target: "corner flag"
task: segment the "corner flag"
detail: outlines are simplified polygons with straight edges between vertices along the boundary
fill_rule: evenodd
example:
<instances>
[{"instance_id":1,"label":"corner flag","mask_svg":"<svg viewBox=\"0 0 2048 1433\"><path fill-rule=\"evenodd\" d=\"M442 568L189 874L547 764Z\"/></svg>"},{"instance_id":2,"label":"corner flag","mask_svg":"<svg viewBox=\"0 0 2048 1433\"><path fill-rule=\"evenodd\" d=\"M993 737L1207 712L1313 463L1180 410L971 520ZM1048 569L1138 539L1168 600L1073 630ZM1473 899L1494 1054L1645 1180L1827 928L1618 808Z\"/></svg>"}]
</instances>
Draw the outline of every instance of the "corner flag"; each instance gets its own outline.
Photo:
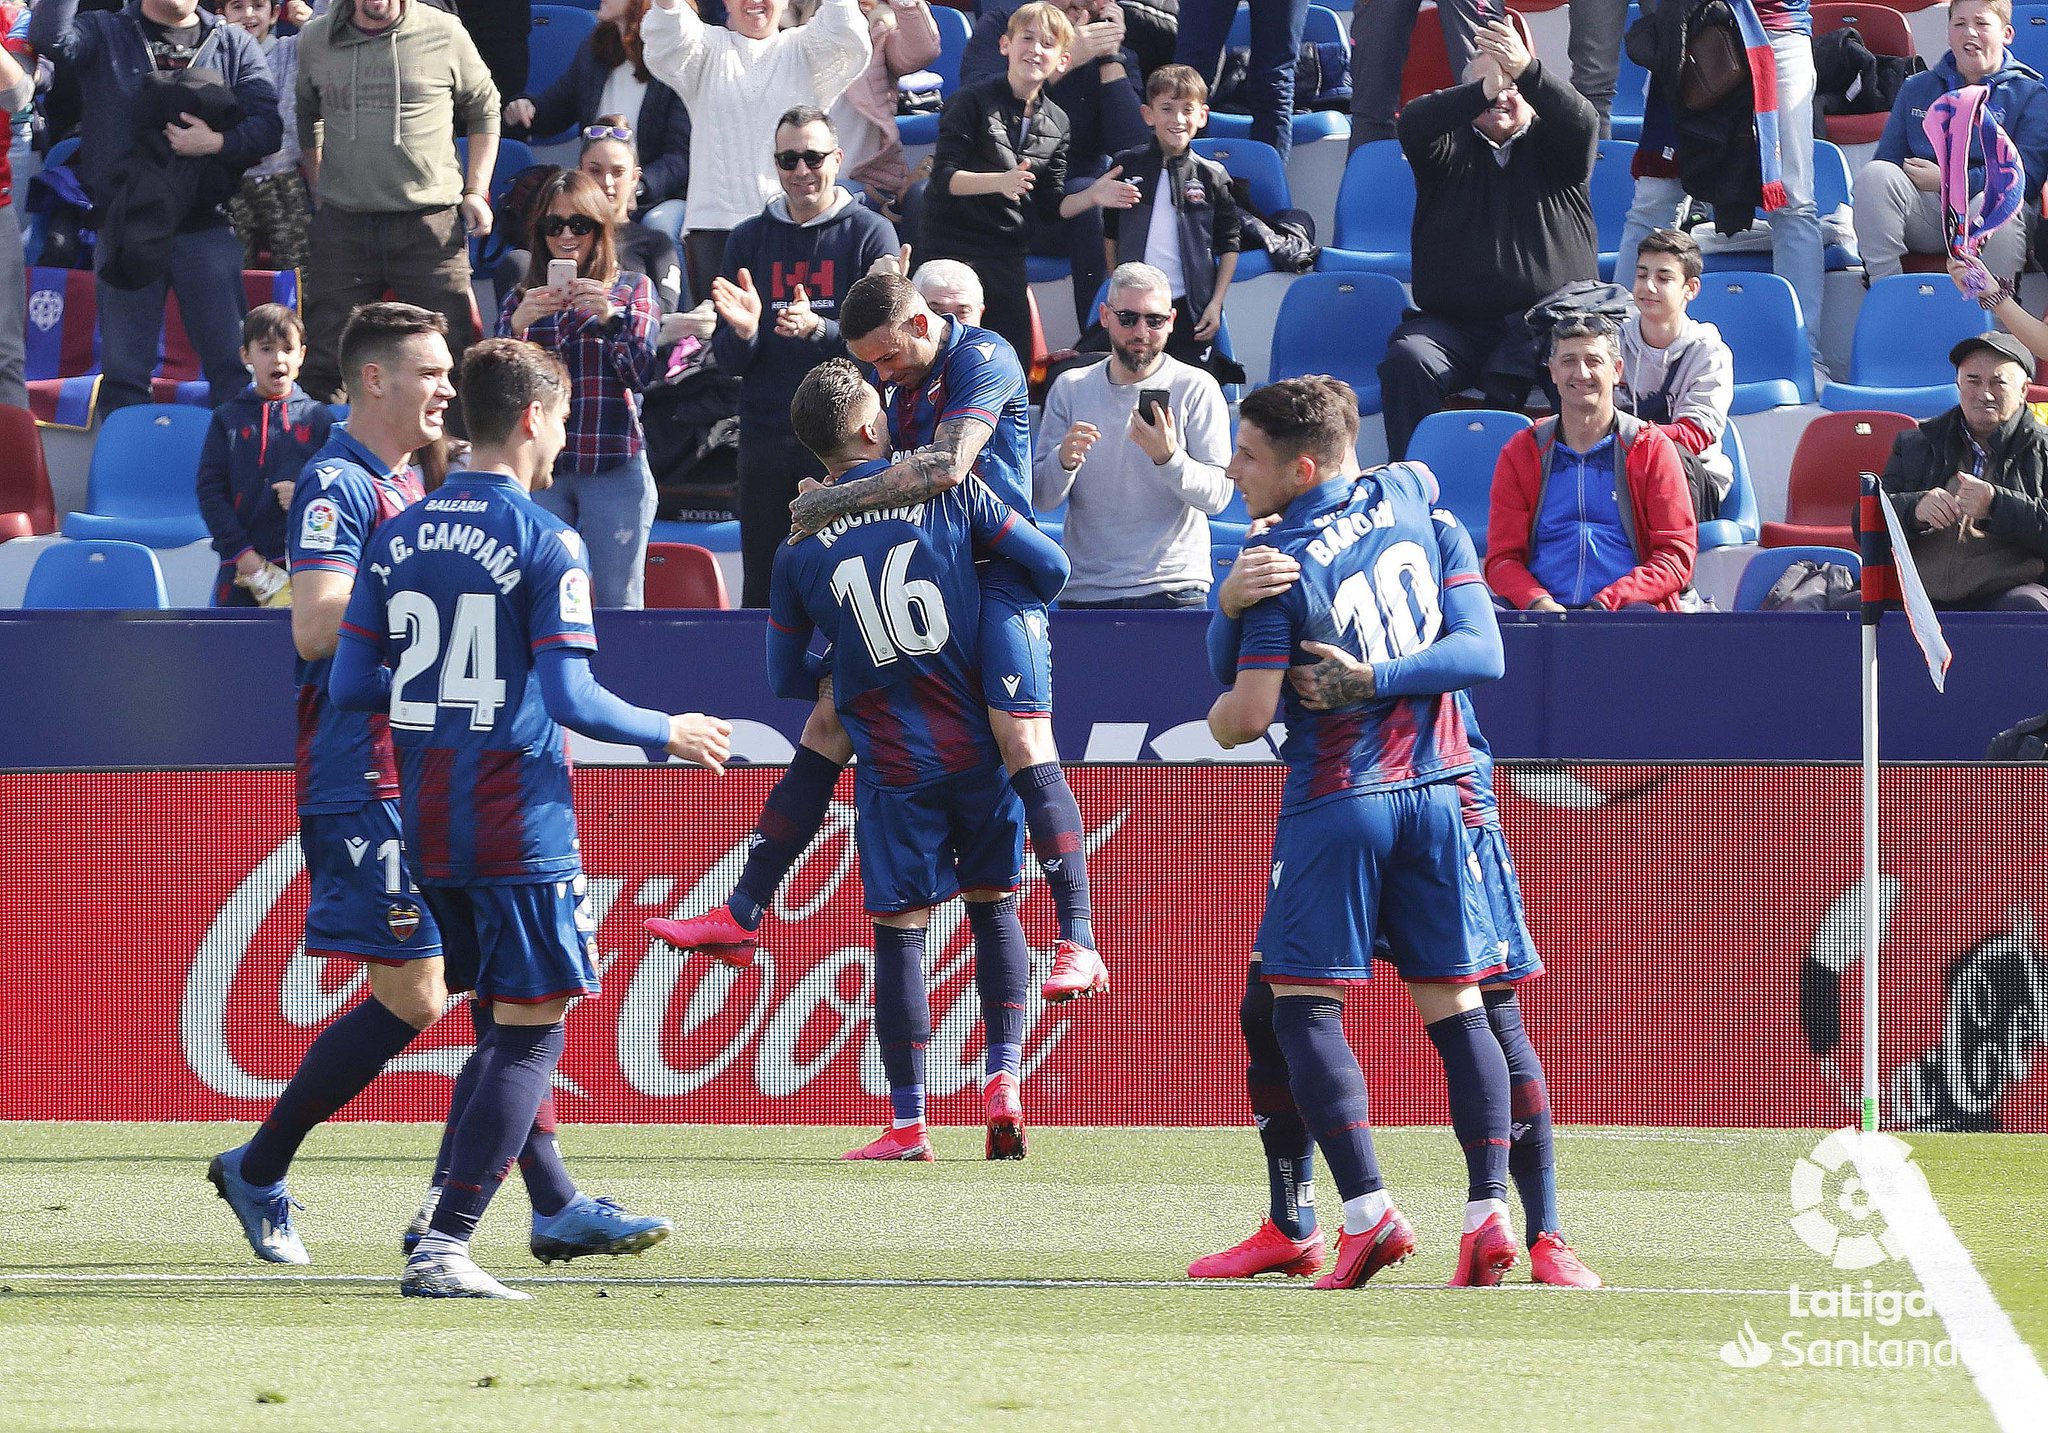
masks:
<instances>
[{"instance_id":1,"label":"corner flag","mask_svg":"<svg viewBox=\"0 0 2048 1433\"><path fill-rule=\"evenodd\" d=\"M1945 677L1952 655L1919 575L1893 504L1882 494L1876 474L1863 473L1858 525L1862 565L1862 613L1865 626L1875 626L1887 603L1902 603L1913 635L1922 652L1937 691L1945 690Z\"/></svg>"}]
</instances>

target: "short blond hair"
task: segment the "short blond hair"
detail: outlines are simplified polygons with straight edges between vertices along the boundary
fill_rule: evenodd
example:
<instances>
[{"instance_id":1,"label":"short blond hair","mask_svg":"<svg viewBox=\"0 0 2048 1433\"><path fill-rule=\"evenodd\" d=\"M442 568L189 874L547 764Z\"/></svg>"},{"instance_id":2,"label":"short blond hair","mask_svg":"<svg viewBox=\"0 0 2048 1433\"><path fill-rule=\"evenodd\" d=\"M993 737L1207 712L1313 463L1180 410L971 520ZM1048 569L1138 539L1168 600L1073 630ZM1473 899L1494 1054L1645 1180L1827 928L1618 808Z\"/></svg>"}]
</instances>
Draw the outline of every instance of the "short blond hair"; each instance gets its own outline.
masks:
<instances>
[{"instance_id":1,"label":"short blond hair","mask_svg":"<svg viewBox=\"0 0 2048 1433\"><path fill-rule=\"evenodd\" d=\"M2005 25L2009 28L2013 25L2013 7L2012 0L1977 0L2000 16ZM1952 0L1951 9L1954 4L1966 3L1966 0Z\"/></svg>"},{"instance_id":2,"label":"short blond hair","mask_svg":"<svg viewBox=\"0 0 2048 1433\"><path fill-rule=\"evenodd\" d=\"M1006 29L1006 35L1012 37L1019 35L1026 27L1035 24L1041 35L1054 41L1063 53L1070 53L1075 35L1074 27L1063 9L1045 0L1033 0L1013 12Z\"/></svg>"}]
</instances>

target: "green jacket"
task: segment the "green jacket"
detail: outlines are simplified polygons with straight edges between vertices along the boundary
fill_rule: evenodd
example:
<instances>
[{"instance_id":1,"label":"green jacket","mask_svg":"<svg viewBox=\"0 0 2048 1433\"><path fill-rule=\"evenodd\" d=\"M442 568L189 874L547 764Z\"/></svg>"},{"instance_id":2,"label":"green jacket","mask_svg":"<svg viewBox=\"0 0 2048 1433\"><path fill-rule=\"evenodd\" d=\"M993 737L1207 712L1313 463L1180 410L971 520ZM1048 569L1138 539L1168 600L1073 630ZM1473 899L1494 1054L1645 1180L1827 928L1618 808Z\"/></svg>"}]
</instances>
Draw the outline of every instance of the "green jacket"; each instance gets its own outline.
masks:
<instances>
[{"instance_id":1,"label":"green jacket","mask_svg":"<svg viewBox=\"0 0 2048 1433\"><path fill-rule=\"evenodd\" d=\"M488 69L456 17L415 0L408 0L395 27L371 36L353 26L354 0L339 0L328 12L311 20L301 33L296 87L298 136L304 151L320 150L318 187L320 203L356 212L398 212L450 207L460 202L465 182L454 141L457 133L496 136L499 129L499 100Z\"/></svg>"}]
</instances>

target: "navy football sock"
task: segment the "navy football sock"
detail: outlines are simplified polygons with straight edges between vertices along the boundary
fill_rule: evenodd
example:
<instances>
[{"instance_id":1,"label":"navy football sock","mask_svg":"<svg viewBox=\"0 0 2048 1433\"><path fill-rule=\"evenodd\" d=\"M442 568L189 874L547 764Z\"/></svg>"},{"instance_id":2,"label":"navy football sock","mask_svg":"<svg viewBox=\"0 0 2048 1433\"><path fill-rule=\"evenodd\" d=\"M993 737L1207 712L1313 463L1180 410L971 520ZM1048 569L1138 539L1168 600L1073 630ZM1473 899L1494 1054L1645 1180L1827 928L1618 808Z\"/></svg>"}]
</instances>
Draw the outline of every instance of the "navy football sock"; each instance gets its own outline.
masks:
<instances>
[{"instance_id":1,"label":"navy football sock","mask_svg":"<svg viewBox=\"0 0 2048 1433\"><path fill-rule=\"evenodd\" d=\"M1286 995L1273 1000L1272 1023L1279 1046L1283 1050L1289 1082L1300 1115L1321 1151L1341 1197L1347 1201L1383 1188L1371 1137L1367 1090L1361 1069L1344 1033L1341 1002L1331 997Z\"/></svg>"},{"instance_id":2,"label":"navy football sock","mask_svg":"<svg viewBox=\"0 0 2048 1433\"><path fill-rule=\"evenodd\" d=\"M995 902L966 901L975 950L975 978L984 1023L986 1046L985 1075L1005 1073L1015 1076L1020 1073L1022 1029L1030 975L1030 951L1019 919L1017 898L1010 894Z\"/></svg>"},{"instance_id":3,"label":"navy football sock","mask_svg":"<svg viewBox=\"0 0 2048 1433\"><path fill-rule=\"evenodd\" d=\"M1276 1227L1291 1239L1306 1239L1317 1227L1313 1188L1313 1146L1289 1085L1287 1064L1274 1029L1272 988L1262 980L1257 963L1249 966L1245 992L1240 1007L1240 1019L1248 1054L1246 1088L1265 1155L1269 1180L1269 1215Z\"/></svg>"},{"instance_id":4,"label":"navy football sock","mask_svg":"<svg viewBox=\"0 0 2048 1433\"><path fill-rule=\"evenodd\" d=\"M306 1134L338 1112L376 1077L385 1064L409 1044L418 1032L373 997L340 1017L311 1044L293 1077L245 1148L241 1176L253 1185L268 1186L281 1181Z\"/></svg>"},{"instance_id":5,"label":"navy football sock","mask_svg":"<svg viewBox=\"0 0 2048 1433\"><path fill-rule=\"evenodd\" d=\"M755 837L741 875L726 905L736 921L748 930L757 929L779 886L821 829L842 767L807 747L799 746L789 767L770 792L755 829Z\"/></svg>"},{"instance_id":6,"label":"navy football sock","mask_svg":"<svg viewBox=\"0 0 2048 1433\"><path fill-rule=\"evenodd\" d=\"M1084 845L1085 832L1078 806L1061 765L1049 761L1020 770L1011 777L1011 784L1023 802L1032 846L1054 902L1061 937L1091 949L1096 949Z\"/></svg>"},{"instance_id":7,"label":"navy football sock","mask_svg":"<svg viewBox=\"0 0 2048 1433\"><path fill-rule=\"evenodd\" d=\"M490 1015L490 1003L473 997L466 1003L476 1036L476 1042L471 1055L459 1070L451 1091L449 1111L437 1155L432 1183L437 1189L445 1182L453 1156L455 1131L474 1091L478 1071L481 1067L483 1051L497 1028Z\"/></svg>"},{"instance_id":8,"label":"navy football sock","mask_svg":"<svg viewBox=\"0 0 2048 1433\"><path fill-rule=\"evenodd\" d=\"M925 1050L932 1028L923 964L926 945L926 930L875 924L875 986L874 1029L889 1086L893 1121L901 1125L923 1120Z\"/></svg>"},{"instance_id":9,"label":"navy football sock","mask_svg":"<svg viewBox=\"0 0 2048 1433\"><path fill-rule=\"evenodd\" d=\"M564 1046L564 1027L560 1022L544 1026L499 1025L489 1043L475 1057L481 1064L473 1093L456 1128L452 1164L430 1227L435 1234L466 1244L529 1135Z\"/></svg>"},{"instance_id":10,"label":"navy football sock","mask_svg":"<svg viewBox=\"0 0 2048 1433\"><path fill-rule=\"evenodd\" d=\"M1508 1167L1524 1207L1527 1242L1533 1245L1541 1233L1558 1231L1561 1227L1557 1204L1553 1131L1545 1075L1525 1028L1516 994L1512 989L1483 990L1487 1017L1507 1061L1511 1090L1512 1142Z\"/></svg>"},{"instance_id":11,"label":"navy football sock","mask_svg":"<svg viewBox=\"0 0 2048 1433\"><path fill-rule=\"evenodd\" d=\"M1425 1026L1444 1066L1453 1130L1464 1152L1468 1170L1468 1201L1505 1200L1507 1196L1507 1168L1510 1143L1510 1104L1507 1062L1483 1009L1474 1007Z\"/></svg>"},{"instance_id":12,"label":"navy football sock","mask_svg":"<svg viewBox=\"0 0 2048 1433\"><path fill-rule=\"evenodd\" d=\"M525 1145L518 1158L518 1164L534 1213L544 1219L557 1214L577 1197L577 1188L561 1157L556 1135L557 1123L554 1097L551 1089L543 1096Z\"/></svg>"}]
</instances>

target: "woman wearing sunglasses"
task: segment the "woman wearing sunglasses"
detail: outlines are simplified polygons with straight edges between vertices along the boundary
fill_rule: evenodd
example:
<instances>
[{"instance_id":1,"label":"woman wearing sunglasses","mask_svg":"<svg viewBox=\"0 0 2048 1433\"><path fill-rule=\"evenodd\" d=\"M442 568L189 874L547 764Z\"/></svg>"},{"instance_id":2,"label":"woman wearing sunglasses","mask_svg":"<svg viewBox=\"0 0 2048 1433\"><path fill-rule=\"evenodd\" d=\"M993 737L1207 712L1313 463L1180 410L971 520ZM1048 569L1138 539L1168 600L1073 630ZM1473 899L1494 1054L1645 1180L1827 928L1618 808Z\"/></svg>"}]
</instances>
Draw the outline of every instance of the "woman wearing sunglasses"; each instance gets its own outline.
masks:
<instances>
[{"instance_id":1,"label":"woman wearing sunglasses","mask_svg":"<svg viewBox=\"0 0 2048 1433\"><path fill-rule=\"evenodd\" d=\"M648 277L622 270L617 255L615 209L594 180L578 170L552 175L537 196L528 282L506 294L496 333L530 341L560 356L573 382L566 444L556 462L553 486L536 494L534 500L579 530L588 546L594 597L598 607L642 607L646 545L657 501L640 421L640 393L655 376L659 305ZM575 275L557 288L547 282L553 260L574 263Z\"/></svg>"}]
</instances>

